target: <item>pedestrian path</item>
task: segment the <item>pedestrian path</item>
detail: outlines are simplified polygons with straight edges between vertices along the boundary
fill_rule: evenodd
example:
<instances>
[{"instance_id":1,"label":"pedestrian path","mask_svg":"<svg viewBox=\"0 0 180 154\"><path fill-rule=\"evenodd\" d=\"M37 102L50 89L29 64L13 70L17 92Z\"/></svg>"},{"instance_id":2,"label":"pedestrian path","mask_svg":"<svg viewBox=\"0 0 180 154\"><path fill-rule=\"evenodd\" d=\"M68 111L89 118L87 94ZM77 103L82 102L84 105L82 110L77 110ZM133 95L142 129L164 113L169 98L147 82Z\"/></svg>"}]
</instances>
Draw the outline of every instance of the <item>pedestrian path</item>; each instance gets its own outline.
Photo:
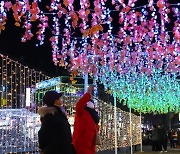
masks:
<instances>
[{"instance_id":1,"label":"pedestrian path","mask_svg":"<svg viewBox=\"0 0 180 154\"><path fill-rule=\"evenodd\" d=\"M140 151L135 152L135 154L160 154L160 152L151 151L151 146L143 146L143 152L138 152ZM162 152L162 154L180 154L180 149L174 148L169 148L168 147L167 152Z\"/></svg>"},{"instance_id":2,"label":"pedestrian path","mask_svg":"<svg viewBox=\"0 0 180 154\"><path fill-rule=\"evenodd\" d=\"M153 148L150 146L143 146L143 150L141 153L140 148L141 147L137 146L137 151L135 151L134 147L133 150L133 154L159 154L161 153L159 152L155 152L151 150ZM168 147L167 152L164 152L160 154L180 154L180 147L179 149L175 148L169 148ZM130 149L129 147L127 148L120 148L117 152L117 154L130 154ZM109 150L105 151L98 152L95 154L115 154L114 150Z\"/></svg>"}]
</instances>

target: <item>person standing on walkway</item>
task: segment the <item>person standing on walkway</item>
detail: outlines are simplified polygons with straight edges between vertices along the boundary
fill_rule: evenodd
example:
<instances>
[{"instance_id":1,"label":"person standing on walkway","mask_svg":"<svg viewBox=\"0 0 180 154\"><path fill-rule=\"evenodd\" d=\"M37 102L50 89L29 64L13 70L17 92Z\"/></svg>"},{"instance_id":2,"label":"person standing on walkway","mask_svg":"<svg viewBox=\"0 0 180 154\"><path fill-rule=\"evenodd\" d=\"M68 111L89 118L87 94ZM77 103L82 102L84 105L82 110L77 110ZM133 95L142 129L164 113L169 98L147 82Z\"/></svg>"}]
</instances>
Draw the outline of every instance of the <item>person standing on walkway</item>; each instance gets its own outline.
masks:
<instances>
[{"instance_id":1,"label":"person standing on walkway","mask_svg":"<svg viewBox=\"0 0 180 154\"><path fill-rule=\"evenodd\" d=\"M170 129L168 133L168 137L170 144L171 149L172 148L175 148L175 144L174 137L175 133L173 129L171 129L171 131Z\"/></svg>"},{"instance_id":2,"label":"person standing on walkway","mask_svg":"<svg viewBox=\"0 0 180 154\"><path fill-rule=\"evenodd\" d=\"M73 139L73 143L76 153L77 154L95 154L95 136L98 130L99 117L97 111L96 113L95 108L93 100L91 100L91 95L93 88L94 87L89 87L87 93L85 93L81 99L80 99L76 105L76 111L74 127Z\"/></svg>"},{"instance_id":3,"label":"person standing on walkway","mask_svg":"<svg viewBox=\"0 0 180 154\"><path fill-rule=\"evenodd\" d=\"M74 153L72 143L72 137L69 123L68 122L66 113L61 109L63 104L63 102L61 98L62 94L63 93L58 93L55 91L47 91L44 96L43 99L43 103L47 105L44 107L39 108L38 113L40 114L41 118L41 127L38 133L39 144L40 152L42 154L72 154Z\"/></svg>"},{"instance_id":4,"label":"person standing on walkway","mask_svg":"<svg viewBox=\"0 0 180 154\"><path fill-rule=\"evenodd\" d=\"M156 125L153 126L152 135L152 139L151 137L152 141L152 151L158 151L159 149L159 144L158 139L159 141L158 134L158 129Z\"/></svg>"},{"instance_id":5,"label":"person standing on walkway","mask_svg":"<svg viewBox=\"0 0 180 154\"><path fill-rule=\"evenodd\" d=\"M164 152L167 152L167 139L168 141L167 133L163 125L161 124L159 124L158 129L158 133L160 146L161 154L164 150Z\"/></svg>"},{"instance_id":6,"label":"person standing on walkway","mask_svg":"<svg viewBox=\"0 0 180 154\"><path fill-rule=\"evenodd\" d=\"M177 133L177 140L176 147L179 148L180 148L180 130L178 130Z\"/></svg>"}]
</instances>

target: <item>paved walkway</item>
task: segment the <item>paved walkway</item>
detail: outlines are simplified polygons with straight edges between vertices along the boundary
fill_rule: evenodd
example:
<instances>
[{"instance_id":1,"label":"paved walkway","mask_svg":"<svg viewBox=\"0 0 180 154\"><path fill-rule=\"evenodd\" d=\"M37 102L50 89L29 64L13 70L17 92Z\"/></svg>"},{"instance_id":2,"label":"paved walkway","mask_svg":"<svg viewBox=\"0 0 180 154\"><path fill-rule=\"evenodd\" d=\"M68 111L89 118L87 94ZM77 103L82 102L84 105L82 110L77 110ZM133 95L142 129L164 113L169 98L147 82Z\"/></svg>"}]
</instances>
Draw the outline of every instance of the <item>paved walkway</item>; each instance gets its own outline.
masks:
<instances>
[{"instance_id":1,"label":"paved walkway","mask_svg":"<svg viewBox=\"0 0 180 154\"><path fill-rule=\"evenodd\" d=\"M135 154L158 154L161 152L155 152L151 151L151 146L143 146L143 152L135 152ZM180 149L174 148L169 148L168 147L167 152L163 152L162 154L180 154Z\"/></svg>"},{"instance_id":2,"label":"paved walkway","mask_svg":"<svg viewBox=\"0 0 180 154\"><path fill-rule=\"evenodd\" d=\"M136 152L133 148L133 154L160 154L160 152L152 152L151 150L151 146L143 146L143 152L140 152L140 148L138 145L137 150ZM163 152L162 154L180 154L180 148L178 149L175 148L173 149L168 148L167 153ZM130 154L130 149L128 148L122 148L118 150L117 154ZM114 154L116 153L112 150L113 151L105 151L97 152L97 154Z\"/></svg>"}]
</instances>

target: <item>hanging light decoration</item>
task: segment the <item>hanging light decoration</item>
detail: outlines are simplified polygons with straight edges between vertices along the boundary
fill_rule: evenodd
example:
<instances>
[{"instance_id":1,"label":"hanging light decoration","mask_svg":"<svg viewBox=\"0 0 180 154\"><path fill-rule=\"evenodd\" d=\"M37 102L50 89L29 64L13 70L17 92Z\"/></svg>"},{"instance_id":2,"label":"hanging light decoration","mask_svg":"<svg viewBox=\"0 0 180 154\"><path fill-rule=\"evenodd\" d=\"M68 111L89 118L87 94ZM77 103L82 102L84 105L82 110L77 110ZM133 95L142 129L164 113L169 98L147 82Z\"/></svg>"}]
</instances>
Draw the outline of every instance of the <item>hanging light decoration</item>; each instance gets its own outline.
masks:
<instances>
[{"instance_id":1,"label":"hanging light decoration","mask_svg":"<svg viewBox=\"0 0 180 154\"><path fill-rule=\"evenodd\" d=\"M106 90L113 94L116 94L117 98L121 100L124 99L123 104L138 111L138 112L145 113L156 112L160 113L175 112L179 112L180 110L180 86L175 74L166 74L162 75L161 71L154 72L150 78L147 74L137 74L135 73L123 75L116 72L110 72L107 68L103 68L100 73L105 74L99 78L102 84L104 84Z\"/></svg>"},{"instance_id":2,"label":"hanging light decoration","mask_svg":"<svg viewBox=\"0 0 180 154\"><path fill-rule=\"evenodd\" d=\"M77 72L81 74L90 74L100 81L121 99L126 97L128 106L140 111L149 112L159 112L164 113L170 111L179 111L179 101L177 97L179 90L179 84L177 80L180 70L180 3L172 4L167 0L148 0L148 4L136 7L135 3L138 4L138 0L130 0L126 1L116 0L96 0L92 1L88 0L80 0L79 4L71 0L51 0L50 5L46 5L46 9L41 9L40 5L43 5L43 0L33 0L31 3L26 0L17 0L13 3L10 1L1 1L0 6L1 10L0 31L4 30L7 18L7 13L12 9L16 26L25 28L25 33L22 38L23 43L30 39L35 35L31 33L32 22L38 22L38 32L35 34L40 41L40 45L44 43L45 31L49 27L52 33L50 40L52 46L53 60L55 65L63 66L72 72ZM127 85L129 91L122 95L119 87L123 86L123 83ZM128 84L132 79L136 84ZM137 93L133 93L131 89L137 89ZM152 88L147 91L147 84ZM154 90L156 86L159 90ZM144 104L145 108L142 107Z\"/></svg>"}]
</instances>

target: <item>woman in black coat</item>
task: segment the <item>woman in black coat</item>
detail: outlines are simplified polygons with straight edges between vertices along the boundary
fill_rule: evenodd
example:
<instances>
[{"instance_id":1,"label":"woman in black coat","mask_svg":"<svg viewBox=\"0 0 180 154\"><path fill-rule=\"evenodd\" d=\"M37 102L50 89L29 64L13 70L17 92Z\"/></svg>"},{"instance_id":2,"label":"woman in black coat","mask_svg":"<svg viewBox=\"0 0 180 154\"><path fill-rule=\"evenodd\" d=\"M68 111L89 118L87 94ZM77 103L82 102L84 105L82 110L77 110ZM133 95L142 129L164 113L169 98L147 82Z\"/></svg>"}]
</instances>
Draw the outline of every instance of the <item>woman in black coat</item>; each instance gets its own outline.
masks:
<instances>
[{"instance_id":1,"label":"woman in black coat","mask_svg":"<svg viewBox=\"0 0 180 154\"><path fill-rule=\"evenodd\" d=\"M43 102L48 106L46 107L41 107L38 111L41 117L41 120L42 124L40 129L38 133L39 143L39 148L41 149L41 153L46 154L73 154L72 139L70 127L65 113L61 110L60 106L62 105L62 102L60 98L63 95L54 91L48 91L43 98Z\"/></svg>"}]
</instances>

